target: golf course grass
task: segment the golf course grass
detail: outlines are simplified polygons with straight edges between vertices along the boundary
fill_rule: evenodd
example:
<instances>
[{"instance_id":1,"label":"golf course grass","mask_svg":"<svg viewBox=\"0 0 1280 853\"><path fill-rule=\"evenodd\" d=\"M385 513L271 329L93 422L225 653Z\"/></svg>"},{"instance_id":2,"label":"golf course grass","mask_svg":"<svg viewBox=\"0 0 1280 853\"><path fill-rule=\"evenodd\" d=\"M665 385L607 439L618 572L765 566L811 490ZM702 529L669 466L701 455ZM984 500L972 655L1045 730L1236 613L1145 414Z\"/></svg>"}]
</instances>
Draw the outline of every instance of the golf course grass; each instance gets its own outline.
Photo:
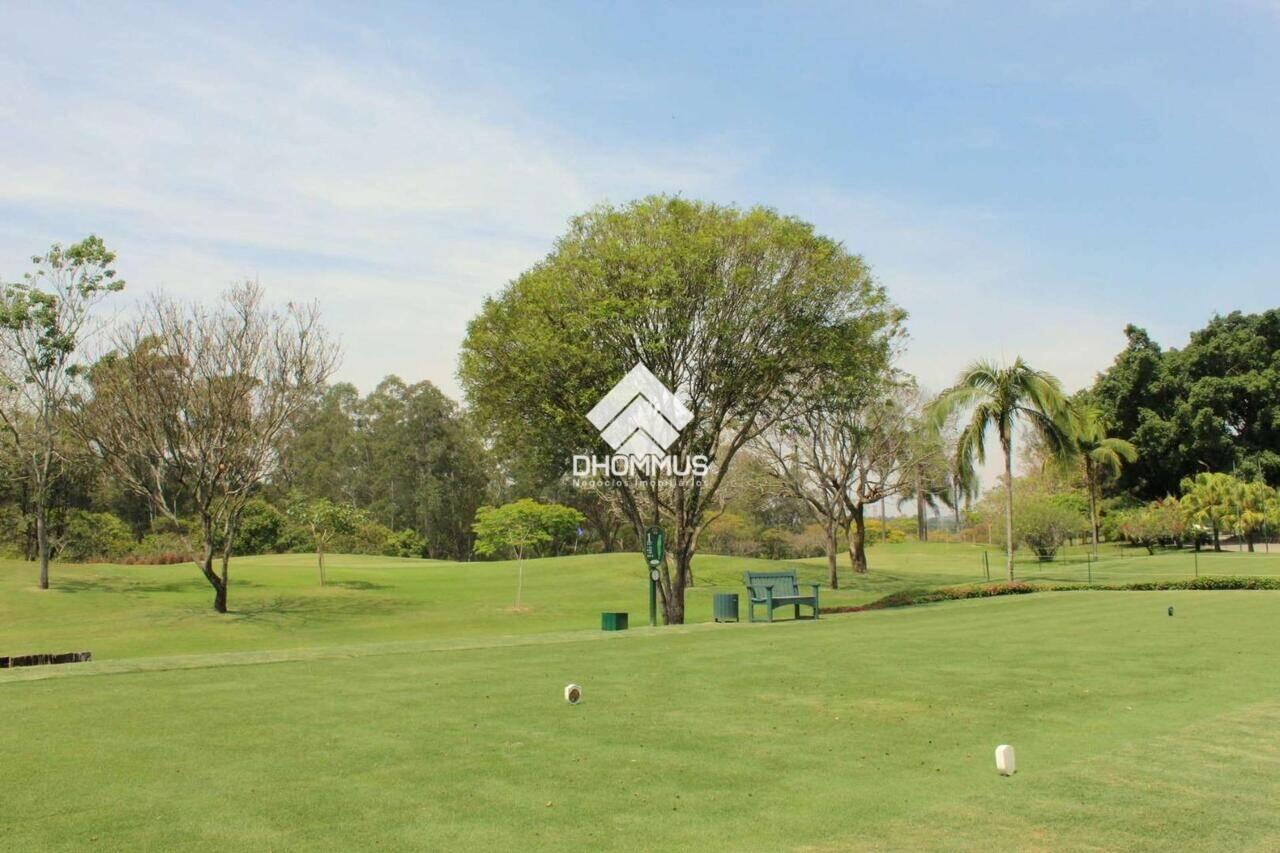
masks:
<instances>
[{"instance_id":1,"label":"golf course grass","mask_svg":"<svg viewBox=\"0 0 1280 853\"><path fill-rule=\"evenodd\" d=\"M748 850L946 849L1271 850L1280 846L1280 592L1054 592L766 624L707 624L711 587L735 588L742 569L777 563L701 556L688 626L600 633L599 611L622 608L644 622L643 564L632 553L528 561L522 612L514 612L515 564L460 564L350 557L330 559L331 586L321 590L306 556L247 558L233 562L232 615L208 613L209 593L192 567L54 566L54 590L35 591L30 563L0 562L0 654L91 649L95 662L0 672L0 713L9 725L0 784L0 835L5 849L237 849ZM871 574L831 597L832 603L862 602L899 589L975 581L972 546L911 544L873 548ZM1200 574L1280 574L1280 555L1200 555ZM1182 571L1184 554L1127 557L1106 569L1134 581ZM1016 746L1020 771L1010 779L995 774L992 753L1000 742ZM583 685L584 702L568 707L560 694L569 681ZM805 561L799 571L816 579L823 566Z\"/></svg>"}]
</instances>

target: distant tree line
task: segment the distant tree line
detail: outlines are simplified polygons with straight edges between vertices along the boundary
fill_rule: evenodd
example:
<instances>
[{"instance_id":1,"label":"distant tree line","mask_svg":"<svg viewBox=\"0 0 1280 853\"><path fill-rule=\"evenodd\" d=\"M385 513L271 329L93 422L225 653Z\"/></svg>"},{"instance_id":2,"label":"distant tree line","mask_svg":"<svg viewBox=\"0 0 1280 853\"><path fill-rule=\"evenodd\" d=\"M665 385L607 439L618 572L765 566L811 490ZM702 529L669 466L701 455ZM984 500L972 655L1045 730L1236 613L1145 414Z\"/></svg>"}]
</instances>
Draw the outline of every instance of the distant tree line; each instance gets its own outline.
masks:
<instances>
[{"instance_id":1,"label":"distant tree line","mask_svg":"<svg viewBox=\"0 0 1280 853\"><path fill-rule=\"evenodd\" d=\"M155 294L109 325L99 307L122 288L111 251L96 237L37 256L23 280L0 285L0 548L37 561L46 586L49 558L195 563L225 610L231 556L268 551L313 551L323 580L325 554L338 551L453 559L635 549L644 526L662 523L670 535L659 587L667 622L681 622L698 549L774 557L826 555L833 587L841 551L857 572L867 571L867 547L908 534L929 538L928 516L945 509L1007 546L1010 571L1016 544L1050 555L1063 540L1124 536L1137 542L1173 516L1155 513L1155 502L1177 499L1183 524L1232 523L1246 531L1272 510L1250 511L1234 486L1232 513L1192 515L1187 482L1201 475L1226 474L1244 487L1280 485L1280 312L1217 317L1182 350L1163 350L1140 329L1128 327L1128 345L1092 387L1068 398L1055 378L1018 360L1007 367L978 361L935 398L896 368L906 318L859 258L805 223L764 208L741 209L655 196L622 207L601 207L575 219L552 253L487 302L469 326L458 369L468 402L465 409L431 384L389 376L364 397L350 384L329 384L339 357L314 305L272 306L256 283L237 285L207 303ZM693 417L668 452L710 459L709 474L695 482L630 475L603 486L581 487L568 470L571 454L608 451L585 414L638 361L683 398ZM507 537L502 506L519 521L531 512L561 519L531 539ZM1005 466L1001 485L978 504L977 468L991 451ZM890 506L914 508L914 523L886 518ZM1014 479L1016 453L1038 476ZM530 508L525 499L573 510Z\"/></svg>"},{"instance_id":2,"label":"distant tree line","mask_svg":"<svg viewBox=\"0 0 1280 853\"><path fill-rule=\"evenodd\" d=\"M1085 394L1099 409L1110 433L1127 439L1137 449L1137 459L1123 469L1114 485L1115 491L1138 501L1153 501L1178 494L1183 479L1205 472L1226 472L1246 481L1260 480L1272 486L1280 486L1280 308L1253 314L1237 312L1213 318L1206 327L1193 333L1183 349L1162 349L1145 330L1131 325L1126 328L1127 345Z\"/></svg>"}]
</instances>

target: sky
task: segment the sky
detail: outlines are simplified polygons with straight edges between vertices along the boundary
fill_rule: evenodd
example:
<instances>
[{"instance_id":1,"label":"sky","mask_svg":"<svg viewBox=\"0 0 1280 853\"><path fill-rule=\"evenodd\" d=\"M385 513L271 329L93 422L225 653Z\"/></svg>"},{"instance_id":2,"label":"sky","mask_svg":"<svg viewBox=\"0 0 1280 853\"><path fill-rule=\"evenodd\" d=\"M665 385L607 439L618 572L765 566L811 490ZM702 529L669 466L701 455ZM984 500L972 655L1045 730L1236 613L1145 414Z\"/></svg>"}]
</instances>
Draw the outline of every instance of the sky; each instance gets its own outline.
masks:
<instances>
[{"instance_id":1,"label":"sky","mask_svg":"<svg viewBox=\"0 0 1280 853\"><path fill-rule=\"evenodd\" d=\"M797 214L862 256L910 318L904 366L939 390L971 359L1022 357L1081 388L1122 349L1126 323L1141 325L1166 346L1179 346L1215 312L1276 307L1280 264L1280 3L1178 3L662 4L550 3L185 5L181 7L0 2L0 278L14 281L47 246L97 233L115 250L130 300L160 288L182 296L211 297L236 280L257 279L274 300L316 299L345 350L338 377L367 391L385 374L432 382L457 397L456 358L467 322L490 296L548 252L570 217L597 204L666 193Z\"/></svg>"}]
</instances>

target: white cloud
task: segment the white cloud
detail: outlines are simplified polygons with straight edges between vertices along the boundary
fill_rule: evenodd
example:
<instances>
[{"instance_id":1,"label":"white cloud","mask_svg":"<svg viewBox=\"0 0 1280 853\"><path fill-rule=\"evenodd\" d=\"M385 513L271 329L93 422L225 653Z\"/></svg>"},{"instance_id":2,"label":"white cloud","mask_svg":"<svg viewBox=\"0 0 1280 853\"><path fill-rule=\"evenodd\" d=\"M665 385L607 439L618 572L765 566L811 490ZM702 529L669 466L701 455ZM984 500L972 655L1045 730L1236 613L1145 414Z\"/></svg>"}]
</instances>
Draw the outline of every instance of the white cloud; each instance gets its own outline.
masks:
<instances>
[{"instance_id":1,"label":"white cloud","mask_svg":"<svg viewBox=\"0 0 1280 853\"><path fill-rule=\"evenodd\" d=\"M762 165L772 152L723 135L664 146L580 137L531 112L500 89L476 90L386 61L346 60L221 28L160 19L151 27L114 22L129 37L110 53L90 49L98 24L69 27L58 65L37 54L0 59L0 202L22 212L20 227L0 229L0 270L12 276L46 243L98 231L116 249L133 298L153 287L206 296L243 277L256 277L279 299L317 298L343 339L346 357L340 376L367 388L387 373L433 381L453 394L457 346L481 301L544 254L568 217L606 199L618 202L651 192L674 192L749 203L765 202L805 217L867 257L896 300L910 311L912 339L904 365L938 389L969 359L1018 355L1058 374L1073 388L1085 384L1121 345L1121 321L1074 299L1070 281L1045 279L999 212L817 187L779 186Z\"/></svg>"},{"instance_id":2,"label":"white cloud","mask_svg":"<svg viewBox=\"0 0 1280 853\"><path fill-rule=\"evenodd\" d=\"M183 38L152 42L145 63L79 53L80 66L59 69L0 59L4 130L0 137L0 201L60 228L33 241L33 228L0 237L0 269L15 272L44 244L98 230L116 251L134 293L159 285L180 293L209 293L240 277L256 277L279 298L318 298L346 341L343 375L366 388L388 371L433 381L456 394L452 372L465 325L482 300L545 253L569 216L607 198L619 200L658 191L706 192L731 183L753 155L727 151L713 138L666 150L596 144L549 126L498 91L460 91L445 80L427 80L392 65L344 64L331 57L212 32L198 56L182 52Z\"/></svg>"}]
</instances>

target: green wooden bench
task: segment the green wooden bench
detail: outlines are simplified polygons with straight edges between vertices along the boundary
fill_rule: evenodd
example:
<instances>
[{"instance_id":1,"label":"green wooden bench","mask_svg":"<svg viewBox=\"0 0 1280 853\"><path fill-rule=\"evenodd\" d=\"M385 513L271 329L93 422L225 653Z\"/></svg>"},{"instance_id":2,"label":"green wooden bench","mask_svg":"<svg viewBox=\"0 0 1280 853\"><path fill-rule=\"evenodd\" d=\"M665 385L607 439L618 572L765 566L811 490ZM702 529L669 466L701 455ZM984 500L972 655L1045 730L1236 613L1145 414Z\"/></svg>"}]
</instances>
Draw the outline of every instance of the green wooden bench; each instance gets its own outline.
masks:
<instances>
[{"instance_id":1,"label":"green wooden bench","mask_svg":"<svg viewBox=\"0 0 1280 853\"><path fill-rule=\"evenodd\" d=\"M766 607L767 621L773 622L773 610L778 607L790 605L794 606L795 619L800 619L800 606L805 605L812 608L814 620L819 617L819 583L805 584L812 588L812 595L800 595L796 571L766 572L753 572L749 571L744 573L744 582L748 591L748 616L750 623L755 621L755 606L760 603Z\"/></svg>"}]
</instances>

